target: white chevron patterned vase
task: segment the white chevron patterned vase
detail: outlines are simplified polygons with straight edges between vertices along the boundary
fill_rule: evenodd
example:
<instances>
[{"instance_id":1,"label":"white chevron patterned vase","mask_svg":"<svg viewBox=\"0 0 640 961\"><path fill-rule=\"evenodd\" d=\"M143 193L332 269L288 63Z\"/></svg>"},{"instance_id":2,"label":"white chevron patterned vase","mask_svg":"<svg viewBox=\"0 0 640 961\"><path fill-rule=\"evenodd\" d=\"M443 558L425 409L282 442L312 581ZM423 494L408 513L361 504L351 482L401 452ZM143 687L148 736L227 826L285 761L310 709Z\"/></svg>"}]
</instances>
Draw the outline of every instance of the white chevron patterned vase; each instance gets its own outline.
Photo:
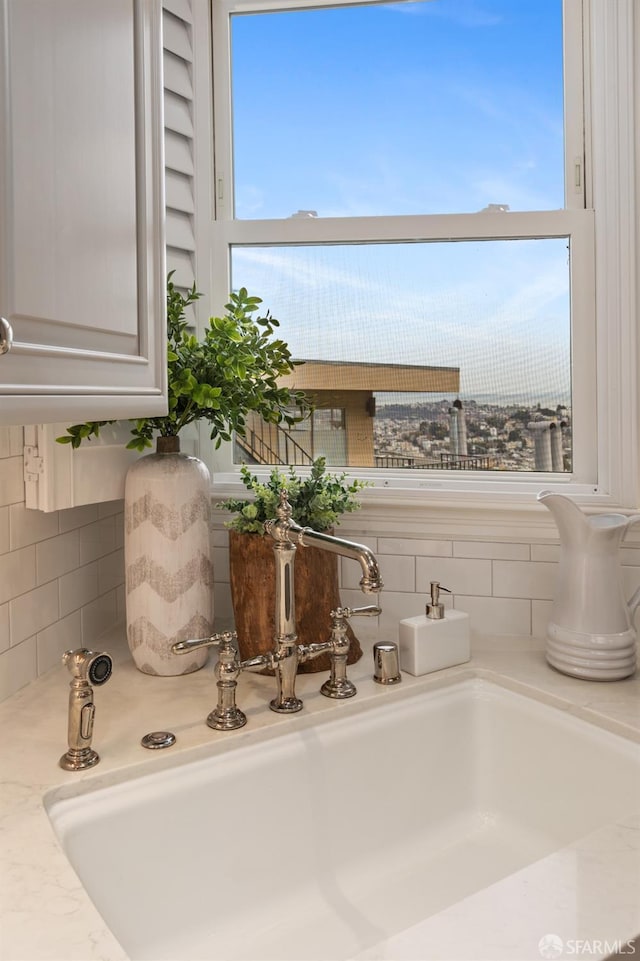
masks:
<instances>
[{"instance_id":1,"label":"white chevron patterned vase","mask_svg":"<svg viewBox=\"0 0 640 961\"><path fill-rule=\"evenodd\" d=\"M167 676L190 673L204 666L208 657L207 648L185 655L176 655L171 652L171 645L178 640L207 636L213 634L213 573L210 554L210 474L205 464L197 458L179 452L178 438L158 438L158 452L141 458L128 470L125 487L125 553L127 638L135 664L143 673Z\"/></svg>"}]
</instances>

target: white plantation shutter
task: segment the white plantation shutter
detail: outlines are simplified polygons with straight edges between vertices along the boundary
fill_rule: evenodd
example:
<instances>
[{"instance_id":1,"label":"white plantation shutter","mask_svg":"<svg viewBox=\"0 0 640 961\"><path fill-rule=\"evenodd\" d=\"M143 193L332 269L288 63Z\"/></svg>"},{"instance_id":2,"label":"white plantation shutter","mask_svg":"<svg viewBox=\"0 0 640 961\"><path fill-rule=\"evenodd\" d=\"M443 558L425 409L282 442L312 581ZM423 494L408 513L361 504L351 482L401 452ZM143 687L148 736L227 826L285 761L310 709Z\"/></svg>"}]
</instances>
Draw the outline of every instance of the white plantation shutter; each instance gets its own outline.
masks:
<instances>
[{"instance_id":1,"label":"white plantation shutter","mask_svg":"<svg viewBox=\"0 0 640 961\"><path fill-rule=\"evenodd\" d=\"M191 0L165 0L163 7L165 165L166 241L168 271L175 270L174 281L179 287L191 287L196 276L194 89L193 17Z\"/></svg>"},{"instance_id":2,"label":"white plantation shutter","mask_svg":"<svg viewBox=\"0 0 640 961\"><path fill-rule=\"evenodd\" d=\"M208 161L210 120L208 4L203 0L163 0L165 194L167 271L174 271L173 282L182 289L190 288L195 280L202 289L208 286L208 265L201 281L198 272L198 251L203 265L208 263L208 234L209 206L207 202L210 165ZM103 436L73 451L70 445L55 444L55 438L65 432L67 423L25 428L26 506L47 511L120 499L124 496L124 480L127 468L140 455L124 449L130 437L126 423L103 431ZM184 449L190 449L190 440L185 438ZM202 145L195 140L197 128ZM198 149L202 155L197 163ZM198 204L198 189L202 200ZM190 319L195 324L195 312ZM200 103L196 103L196 89Z\"/></svg>"}]
</instances>

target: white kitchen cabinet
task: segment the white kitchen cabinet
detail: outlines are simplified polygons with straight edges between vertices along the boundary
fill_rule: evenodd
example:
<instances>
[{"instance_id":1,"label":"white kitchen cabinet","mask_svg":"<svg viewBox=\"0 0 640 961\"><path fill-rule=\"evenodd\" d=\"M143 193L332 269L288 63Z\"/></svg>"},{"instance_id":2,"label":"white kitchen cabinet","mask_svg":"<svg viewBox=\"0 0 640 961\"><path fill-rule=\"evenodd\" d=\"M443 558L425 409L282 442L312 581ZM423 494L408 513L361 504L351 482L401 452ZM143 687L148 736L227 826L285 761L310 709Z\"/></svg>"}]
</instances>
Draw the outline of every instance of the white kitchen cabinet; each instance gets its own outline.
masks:
<instances>
[{"instance_id":1,"label":"white kitchen cabinet","mask_svg":"<svg viewBox=\"0 0 640 961\"><path fill-rule=\"evenodd\" d=\"M0 357L0 424L27 424L159 415L166 411L165 244L164 233L161 0L0 0L0 259L0 312L14 331L12 349Z\"/></svg>"}]
</instances>

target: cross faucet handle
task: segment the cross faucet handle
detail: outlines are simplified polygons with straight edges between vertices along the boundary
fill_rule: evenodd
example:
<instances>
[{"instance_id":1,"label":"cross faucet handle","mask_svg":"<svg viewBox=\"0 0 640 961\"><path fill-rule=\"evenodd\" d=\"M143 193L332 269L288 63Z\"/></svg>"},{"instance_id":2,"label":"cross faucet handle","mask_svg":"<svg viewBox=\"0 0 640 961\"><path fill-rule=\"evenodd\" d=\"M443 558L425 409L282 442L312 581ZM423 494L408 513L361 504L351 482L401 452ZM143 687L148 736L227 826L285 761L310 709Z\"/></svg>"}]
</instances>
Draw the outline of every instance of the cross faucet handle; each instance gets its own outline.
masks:
<instances>
[{"instance_id":1,"label":"cross faucet handle","mask_svg":"<svg viewBox=\"0 0 640 961\"><path fill-rule=\"evenodd\" d=\"M329 642L330 646L330 676L321 686L320 691L324 696L335 699L344 699L354 696L357 692L355 685L348 679L346 671L350 640L347 634L347 619L356 614L372 615L380 612L379 608L372 607L357 609L339 607L329 613L332 619L332 628Z\"/></svg>"},{"instance_id":2,"label":"cross faucet handle","mask_svg":"<svg viewBox=\"0 0 640 961\"><path fill-rule=\"evenodd\" d=\"M232 642L237 638L236 632L225 632L208 637L178 641L172 645L172 651L177 654L183 654L202 647L219 646L218 660L215 669L217 680L218 698L217 707L207 716L207 725L216 730L228 731L237 729L245 725L247 720L246 716L236 705L235 694L237 686L237 679L242 669L236 648Z\"/></svg>"},{"instance_id":3,"label":"cross faucet handle","mask_svg":"<svg viewBox=\"0 0 640 961\"><path fill-rule=\"evenodd\" d=\"M219 646L221 653L230 649L235 650L231 642L238 637L235 631L233 632L224 632L212 635L208 637L191 639L187 639L176 642L172 645L172 652L176 654L185 654L203 647Z\"/></svg>"},{"instance_id":4,"label":"cross faucet handle","mask_svg":"<svg viewBox=\"0 0 640 961\"><path fill-rule=\"evenodd\" d=\"M377 605L369 605L364 607L354 608L347 607L343 608L337 608L335 612L331 612L332 617L335 615L345 618L350 618L354 616L378 616L383 610Z\"/></svg>"}]
</instances>

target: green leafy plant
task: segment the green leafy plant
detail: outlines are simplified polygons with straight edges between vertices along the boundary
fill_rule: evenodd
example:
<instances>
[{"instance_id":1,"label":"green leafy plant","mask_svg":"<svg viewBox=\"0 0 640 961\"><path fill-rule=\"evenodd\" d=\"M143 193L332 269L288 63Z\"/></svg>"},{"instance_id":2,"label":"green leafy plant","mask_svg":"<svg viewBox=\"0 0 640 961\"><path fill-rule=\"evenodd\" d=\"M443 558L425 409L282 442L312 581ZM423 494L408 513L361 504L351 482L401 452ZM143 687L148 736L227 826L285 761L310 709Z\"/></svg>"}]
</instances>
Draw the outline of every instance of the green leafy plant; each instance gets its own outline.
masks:
<instances>
[{"instance_id":1,"label":"green leafy plant","mask_svg":"<svg viewBox=\"0 0 640 961\"><path fill-rule=\"evenodd\" d=\"M245 287L230 295L223 317L211 317L201 341L187 329L186 309L201 296L195 285L183 295L173 282L171 272L167 280L168 391L169 412L164 416L131 420L133 437L126 447L141 451L151 446L154 433L164 437L178 435L183 428L194 421L204 420L211 425L211 437L218 447L222 441L230 440L232 432L245 434L247 413L254 412L268 422L292 425L307 416L312 406L303 392L279 386L277 379L292 372L297 364L284 341L273 335L280 322L268 312L258 313L262 299L249 295ZM86 439L99 435L101 427L115 422L111 420L72 425L57 441L77 448Z\"/></svg>"},{"instance_id":2,"label":"green leafy plant","mask_svg":"<svg viewBox=\"0 0 640 961\"><path fill-rule=\"evenodd\" d=\"M249 499L227 499L216 506L238 515L225 525L236 531L244 533L263 533L264 521L276 518L276 509L281 491L285 489L292 508L292 517L299 525L325 531L339 524L341 515L357 510L361 507L357 493L372 483L356 479L349 480L345 473L338 475L326 473L326 458L320 457L313 462L309 476L304 478L299 477L292 466L286 473L274 468L266 482L262 482L244 466L240 472L243 483L253 496Z\"/></svg>"}]
</instances>

